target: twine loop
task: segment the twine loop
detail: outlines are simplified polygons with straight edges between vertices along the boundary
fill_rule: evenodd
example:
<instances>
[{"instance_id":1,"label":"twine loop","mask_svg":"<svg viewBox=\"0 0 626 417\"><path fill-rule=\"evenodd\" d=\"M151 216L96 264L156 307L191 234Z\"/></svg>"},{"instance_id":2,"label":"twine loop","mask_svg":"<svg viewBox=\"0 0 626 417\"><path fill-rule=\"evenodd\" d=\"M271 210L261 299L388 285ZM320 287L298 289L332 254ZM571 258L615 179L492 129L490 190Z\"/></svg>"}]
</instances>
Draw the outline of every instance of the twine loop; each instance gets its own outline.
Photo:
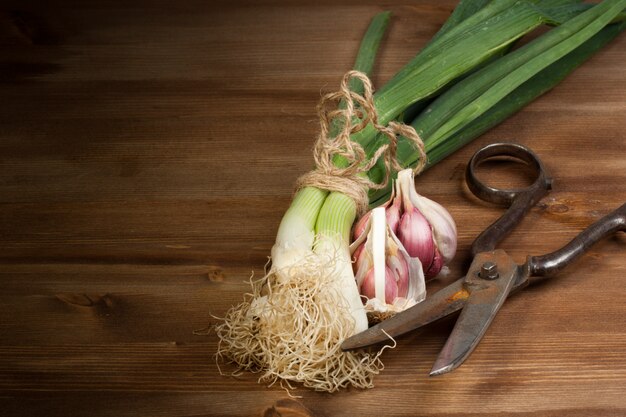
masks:
<instances>
[{"instance_id":1,"label":"twine loop","mask_svg":"<svg viewBox=\"0 0 626 417\"><path fill-rule=\"evenodd\" d=\"M391 170L399 171L403 169L396 159L398 134L410 140L420 155L418 163L414 170L414 175L421 173L428 161L423 141L412 126L392 121L386 126L380 125L378 114L375 107L372 83L364 73L352 70L344 74L339 90L323 96L317 107L320 124L320 131L314 147L314 156L316 168L297 179L297 189L309 186L343 193L354 199L359 214L364 214L368 207L368 190L384 188L388 183ZM351 135L363 131L370 123L377 132L385 136L389 142L380 146L369 160L361 144L351 140ZM383 183L375 183L368 178L367 173L381 158L384 162L385 170ZM354 91L349 87L352 79L358 80L364 85L363 94ZM335 164L335 157L342 157L345 162L340 167Z\"/></svg>"}]
</instances>

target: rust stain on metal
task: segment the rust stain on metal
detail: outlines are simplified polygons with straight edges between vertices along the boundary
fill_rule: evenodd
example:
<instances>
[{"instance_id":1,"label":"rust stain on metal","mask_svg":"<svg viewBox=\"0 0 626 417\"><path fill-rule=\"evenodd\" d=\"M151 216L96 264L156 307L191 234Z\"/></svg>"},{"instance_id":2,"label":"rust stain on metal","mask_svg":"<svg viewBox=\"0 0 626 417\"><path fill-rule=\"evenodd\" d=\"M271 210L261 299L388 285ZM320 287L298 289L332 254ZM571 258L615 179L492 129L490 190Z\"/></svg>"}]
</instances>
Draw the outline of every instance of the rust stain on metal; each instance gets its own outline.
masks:
<instances>
[{"instance_id":1,"label":"rust stain on metal","mask_svg":"<svg viewBox=\"0 0 626 417\"><path fill-rule=\"evenodd\" d=\"M452 303L459 300L464 300L468 299L469 295L470 295L468 291L464 288L463 288L452 295L445 300L449 303Z\"/></svg>"}]
</instances>

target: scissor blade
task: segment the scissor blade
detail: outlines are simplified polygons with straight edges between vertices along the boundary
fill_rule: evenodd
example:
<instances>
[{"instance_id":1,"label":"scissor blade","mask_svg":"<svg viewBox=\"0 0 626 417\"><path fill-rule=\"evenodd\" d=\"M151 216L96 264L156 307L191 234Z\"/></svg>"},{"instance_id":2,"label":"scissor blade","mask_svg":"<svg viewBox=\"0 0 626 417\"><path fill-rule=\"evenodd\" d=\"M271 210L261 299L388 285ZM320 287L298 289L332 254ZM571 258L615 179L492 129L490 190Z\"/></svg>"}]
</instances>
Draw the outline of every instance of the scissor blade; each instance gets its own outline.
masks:
<instances>
[{"instance_id":1,"label":"scissor blade","mask_svg":"<svg viewBox=\"0 0 626 417\"><path fill-rule=\"evenodd\" d=\"M504 274L494 281L481 280L480 278L469 280L466 284L470 290L470 295L449 337L439 355L431 371L430 376L440 375L452 371L462 364L478 344L512 289L517 277L517 268L510 268Z\"/></svg>"},{"instance_id":2,"label":"scissor blade","mask_svg":"<svg viewBox=\"0 0 626 417\"><path fill-rule=\"evenodd\" d=\"M389 341L389 338L398 336L425 325L451 314L459 310L464 306L469 294L465 289L463 285L464 279L460 279L439 291L424 301L366 330L347 339L342 345L342 350L350 350L364 347L378 343Z\"/></svg>"}]
</instances>

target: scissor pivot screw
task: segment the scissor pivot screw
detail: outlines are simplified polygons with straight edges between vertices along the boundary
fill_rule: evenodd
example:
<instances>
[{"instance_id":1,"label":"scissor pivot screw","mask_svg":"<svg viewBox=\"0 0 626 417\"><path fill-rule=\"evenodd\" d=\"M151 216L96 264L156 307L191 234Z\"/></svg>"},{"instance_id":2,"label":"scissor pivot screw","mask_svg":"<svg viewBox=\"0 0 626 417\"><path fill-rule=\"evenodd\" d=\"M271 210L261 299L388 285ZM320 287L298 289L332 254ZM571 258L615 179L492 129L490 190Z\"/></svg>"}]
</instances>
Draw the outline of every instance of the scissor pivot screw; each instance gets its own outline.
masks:
<instances>
[{"instance_id":1,"label":"scissor pivot screw","mask_svg":"<svg viewBox=\"0 0 626 417\"><path fill-rule=\"evenodd\" d=\"M482 264L481 269L479 273L480 278L485 279L492 280L498 278L499 274L498 273L497 266L495 263L491 262L486 262Z\"/></svg>"}]
</instances>

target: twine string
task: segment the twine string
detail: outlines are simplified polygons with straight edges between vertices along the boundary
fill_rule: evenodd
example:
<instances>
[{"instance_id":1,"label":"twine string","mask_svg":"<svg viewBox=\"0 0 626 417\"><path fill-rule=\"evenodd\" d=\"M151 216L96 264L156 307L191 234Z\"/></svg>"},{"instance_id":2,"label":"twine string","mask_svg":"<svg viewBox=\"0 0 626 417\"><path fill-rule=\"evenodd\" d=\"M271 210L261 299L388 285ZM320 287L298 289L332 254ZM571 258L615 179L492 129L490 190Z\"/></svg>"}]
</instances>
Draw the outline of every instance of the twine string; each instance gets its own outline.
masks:
<instances>
[{"instance_id":1,"label":"twine string","mask_svg":"<svg viewBox=\"0 0 626 417\"><path fill-rule=\"evenodd\" d=\"M427 160L424 143L413 127L405 124L392 121L386 126L381 125L374 102L374 90L371 82L365 73L353 70L346 73L343 78L338 91L329 93L323 96L317 107L320 126L320 131L314 147L315 169L301 176L297 181L297 189L309 186L343 193L354 200L359 214L363 214L368 208L368 190L384 188L388 183L391 170L399 171L404 168L397 162L397 136L401 135L409 139L420 155L418 163L414 170L414 175L421 173L425 167ZM364 129L371 123L375 130L387 137L388 142L380 146L369 160L361 144L351 140L352 135ZM368 178L367 173L382 158L386 172L382 183L375 183ZM350 89L349 84L352 79L360 80L364 88L363 95ZM346 161L345 166L337 167L333 159L338 156Z\"/></svg>"}]
</instances>

